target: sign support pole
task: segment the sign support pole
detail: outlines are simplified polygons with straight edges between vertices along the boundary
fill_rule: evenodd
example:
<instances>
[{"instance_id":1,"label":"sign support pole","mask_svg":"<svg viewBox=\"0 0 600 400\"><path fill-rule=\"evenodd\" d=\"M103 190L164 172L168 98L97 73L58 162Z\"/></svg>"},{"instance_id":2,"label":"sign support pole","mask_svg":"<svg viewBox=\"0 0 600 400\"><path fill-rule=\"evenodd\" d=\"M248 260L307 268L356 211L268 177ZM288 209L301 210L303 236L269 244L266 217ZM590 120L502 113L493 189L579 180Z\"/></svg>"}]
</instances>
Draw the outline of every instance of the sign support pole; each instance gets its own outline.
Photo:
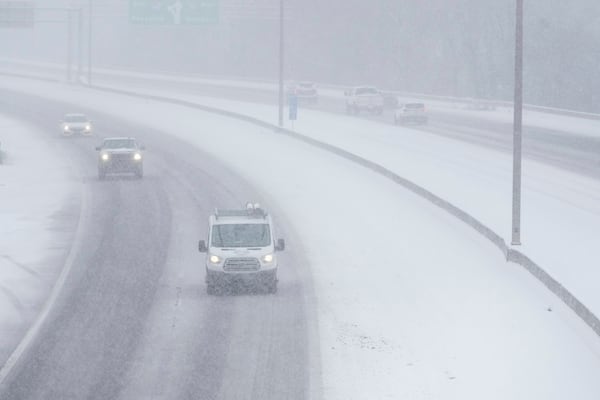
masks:
<instances>
[{"instance_id":1,"label":"sign support pole","mask_svg":"<svg viewBox=\"0 0 600 400\"><path fill-rule=\"evenodd\" d=\"M517 0L516 19L515 66L514 99L514 119L513 126L514 130L513 145L513 186L512 209L512 245L521 245L521 199L522 157L522 127L523 85L523 0Z\"/></svg>"},{"instance_id":2,"label":"sign support pole","mask_svg":"<svg viewBox=\"0 0 600 400\"><path fill-rule=\"evenodd\" d=\"M92 84L92 29L93 21L92 14L93 16L92 5L92 0L89 0L88 5L88 46L87 78L87 82L90 87Z\"/></svg>"},{"instance_id":3,"label":"sign support pole","mask_svg":"<svg viewBox=\"0 0 600 400\"><path fill-rule=\"evenodd\" d=\"M284 0L280 0L280 22L279 26L280 30L279 41L279 105L278 124L281 129L283 127L284 115L284 98L283 100L284 92L283 88L284 74Z\"/></svg>"},{"instance_id":4,"label":"sign support pole","mask_svg":"<svg viewBox=\"0 0 600 400\"><path fill-rule=\"evenodd\" d=\"M73 43L72 20L72 9L68 8L67 11L67 56L66 77L67 83L71 83L72 73L72 51Z\"/></svg>"}]
</instances>

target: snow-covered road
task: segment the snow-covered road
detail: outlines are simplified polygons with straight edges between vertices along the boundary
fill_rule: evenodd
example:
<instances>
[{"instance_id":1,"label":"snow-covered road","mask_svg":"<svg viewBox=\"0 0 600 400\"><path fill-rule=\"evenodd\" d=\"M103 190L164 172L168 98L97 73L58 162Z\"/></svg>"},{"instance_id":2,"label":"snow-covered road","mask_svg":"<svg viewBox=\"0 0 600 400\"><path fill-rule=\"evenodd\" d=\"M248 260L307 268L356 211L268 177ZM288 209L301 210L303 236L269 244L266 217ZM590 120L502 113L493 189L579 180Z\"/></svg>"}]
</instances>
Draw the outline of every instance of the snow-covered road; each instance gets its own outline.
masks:
<instances>
[{"instance_id":1,"label":"snow-covered road","mask_svg":"<svg viewBox=\"0 0 600 400\"><path fill-rule=\"evenodd\" d=\"M303 135L343 149L380 165L412 181L464 210L510 242L512 195L512 162L511 155L493 147L467 143L427 133L420 129L400 128L373 121L302 108L299 120L295 122L294 129ZM600 176L600 152L585 163L591 167L583 174L571 171L564 157L556 166L525 157L523 171L522 244L519 248L571 292L596 315L600 315L600 297L595 284L600 278L596 260L600 259L600 250L596 244L600 242L600 182L596 177ZM135 92L178 99L231 111L269 122L275 122L276 106L223 99L185 93L162 87L141 87L138 81L131 89ZM576 144L578 135L594 137L593 131L600 131L600 121L579 119L569 116L559 116L530 111L525 114L532 127L559 129L567 135L571 131ZM505 110L489 113L453 109L450 113L477 121L481 119L507 123L509 118ZM493 127L475 125L470 129L475 136L486 137ZM123 88L123 86L103 82L108 87Z\"/></svg>"},{"instance_id":2,"label":"snow-covered road","mask_svg":"<svg viewBox=\"0 0 600 400\"><path fill-rule=\"evenodd\" d=\"M313 280L315 293L301 289L297 297L317 307L319 343L303 343L309 355L306 368L322 368L322 383L313 376L307 385L318 385L327 399L399 398L435 399L495 398L596 399L600 394L600 353L598 340L563 304L519 267L506 263L496 248L459 221L389 181L353 163L265 129L180 106L91 91L82 88L15 80L1 85L46 97L49 102L60 100L111 115L137 128L161 132L168 147L169 137L175 137L220 160L259 191L268 204L272 204L295 240L288 240L292 254L302 254L311 276L292 275L275 298L265 299L233 298L235 308L249 302L259 310L272 310L273 300ZM425 163L436 149L426 136L404 129L401 143L394 142L390 132L372 131L372 127L315 114L314 126L302 126L303 132L333 141L343 140L354 151L376 151L366 142L396 150L378 153L387 166L428 182L444 170L458 183L464 171L473 171L472 162L497 155L479 153L479 148L451 148L449 142L441 145L448 154L461 154L467 165L440 158L445 165L427 170ZM232 365L241 355L235 351L223 359L224 378L216 398L231 398L234 376L248 382L249 376ZM140 396L138 380L158 379L150 366L138 361L122 393L126 398ZM172 260L164 270L183 278L193 271L193 257L177 257L170 249ZM153 337L168 341L170 332L160 331L138 344L136 360L152 359ZM482 166L477 182L466 193L485 192L495 185ZM224 340L239 346L244 345L244 330L232 329ZM277 312L266 331L273 333L291 326L281 326ZM291 344L278 341L278 347L268 347L269 352L289 353ZM187 351L173 349L170 365L176 366ZM260 389L269 375L262 370L252 378ZM250 396L282 398L281 393L259 391ZM180 346L192 345L190 332L182 332ZM202 293L198 290L187 293L193 303ZM451 187L438 175L439 189ZM242 327L246 316L234 313ZM363 140L367 132L380 140ZM258 357L257 348L251 347L248 351ZM403 163L392 163L394 153ZM201 286L201 276L191 278ZM473 198L488 201L481 193ZM490 170L502 175L492 163ZM176 374L191 373L180 368ZM404 150L402 158L394 152ZM213 302L214 311L222 307ZM307 388L307 393L322 392Z\"/></svg>"}]
</instances>

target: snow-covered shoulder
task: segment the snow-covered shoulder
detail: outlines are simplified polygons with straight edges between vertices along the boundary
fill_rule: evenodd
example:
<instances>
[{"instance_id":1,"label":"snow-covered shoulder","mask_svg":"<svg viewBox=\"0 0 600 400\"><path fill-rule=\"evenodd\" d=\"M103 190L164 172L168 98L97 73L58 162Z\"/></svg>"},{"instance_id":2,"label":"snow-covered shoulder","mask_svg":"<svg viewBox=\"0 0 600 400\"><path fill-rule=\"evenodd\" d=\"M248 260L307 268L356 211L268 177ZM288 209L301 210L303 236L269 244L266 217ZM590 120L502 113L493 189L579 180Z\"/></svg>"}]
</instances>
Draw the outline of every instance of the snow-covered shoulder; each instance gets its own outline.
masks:
<instances>
[{"instance_id":1,"label":"snow-covered shoulder","mask_svg":"<svg viewBox=\"0 0 600 400\"><path fill-rule=\"evenodd\" d=\"M2 161L0 169L0 333L0 366L4 363L36 316L49 293L60 270L62 260L68 250L69 232L79 213L78 193L73 186L73 178L65 157L60 157L60 147L41 132L36 132L34 127L0 114Z\"/></svg>"}]
</instances>

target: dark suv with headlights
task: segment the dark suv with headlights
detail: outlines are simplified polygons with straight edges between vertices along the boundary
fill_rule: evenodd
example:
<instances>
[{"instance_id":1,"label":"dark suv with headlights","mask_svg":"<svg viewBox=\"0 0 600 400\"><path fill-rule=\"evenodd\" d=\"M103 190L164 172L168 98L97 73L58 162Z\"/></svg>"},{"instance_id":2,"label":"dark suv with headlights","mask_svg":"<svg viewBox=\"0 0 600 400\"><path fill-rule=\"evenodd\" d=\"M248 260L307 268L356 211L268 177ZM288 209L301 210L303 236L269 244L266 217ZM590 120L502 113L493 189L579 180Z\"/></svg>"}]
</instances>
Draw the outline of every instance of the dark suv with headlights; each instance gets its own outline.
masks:
<instances>
[{"instance_id":1,"label":"dark suv with headlights","mask_svg":"<svg viewBox=\"0 0 600 400\"><path fill-rule=\"evenodd\" d=\"M105 138L101 146L96 147L96 150L99 151L98 164L98 175L99 179L104 179L108 173L132 173L139 178L143 178L143 155L142 151L146 149L140 145L134 138L126 137Z\"/></svg>"}]
</instances>

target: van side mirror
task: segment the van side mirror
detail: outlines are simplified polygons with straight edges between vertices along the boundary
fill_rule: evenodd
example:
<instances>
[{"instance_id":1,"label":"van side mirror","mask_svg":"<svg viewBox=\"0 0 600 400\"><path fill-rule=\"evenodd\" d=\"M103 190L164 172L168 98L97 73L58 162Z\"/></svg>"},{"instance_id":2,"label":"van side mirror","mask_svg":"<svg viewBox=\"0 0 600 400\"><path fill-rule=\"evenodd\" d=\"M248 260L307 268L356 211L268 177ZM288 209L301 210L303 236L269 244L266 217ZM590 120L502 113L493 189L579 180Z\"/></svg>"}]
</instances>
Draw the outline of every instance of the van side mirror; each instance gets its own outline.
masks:
<instances>
[{"instance_id":1,"label":"van side mirror","mask_svg":"<svg viewBox=\"0 0 600 400\"><path fill-rule=\"evenodd\" d=\"M95 149L96 151L100 151L101 150L101 146L96 146Z\"/></svg>"},{"instance_id":2,"label":"van side mirror","mask_svg":"<svg viewBox=\"0 0 600 400\"><path fill-rule=\"evenodd\" d=\"M350 90L345 90L344 93L345 96L350 96Z\"/></svg>"},{"instance_id":3,"label":"van side mirror","mask_svg":"<svg viewBox=\"0 0 600 400\"><path fill-rule=\"evenodd\" d=\"M204 253L206 253L208 250L206 244L207 243L203 240L200 240L198 246L198 248L199 252Z\"/></svg>"},{"instance_id":4,"label":"van side mirror","mask_svg":"<svg viewBox=\"0 0 600 400\"><path fill-rule=\"evenodd\" d=\"M146 150L146 149L145 145L141 145L140 148L140 150Z\"/></svg>"},{"instance_id":5,"label":"van side mirror","mask_svg":"<svg viewBox=\"0 0 600 400\"><path fill-rule=\"evenodd\" d=\"M275 247L275 251L284 251L285 249L285 243L284 239L278 239L276 244Z\"/></svg>"}]
</instances>

